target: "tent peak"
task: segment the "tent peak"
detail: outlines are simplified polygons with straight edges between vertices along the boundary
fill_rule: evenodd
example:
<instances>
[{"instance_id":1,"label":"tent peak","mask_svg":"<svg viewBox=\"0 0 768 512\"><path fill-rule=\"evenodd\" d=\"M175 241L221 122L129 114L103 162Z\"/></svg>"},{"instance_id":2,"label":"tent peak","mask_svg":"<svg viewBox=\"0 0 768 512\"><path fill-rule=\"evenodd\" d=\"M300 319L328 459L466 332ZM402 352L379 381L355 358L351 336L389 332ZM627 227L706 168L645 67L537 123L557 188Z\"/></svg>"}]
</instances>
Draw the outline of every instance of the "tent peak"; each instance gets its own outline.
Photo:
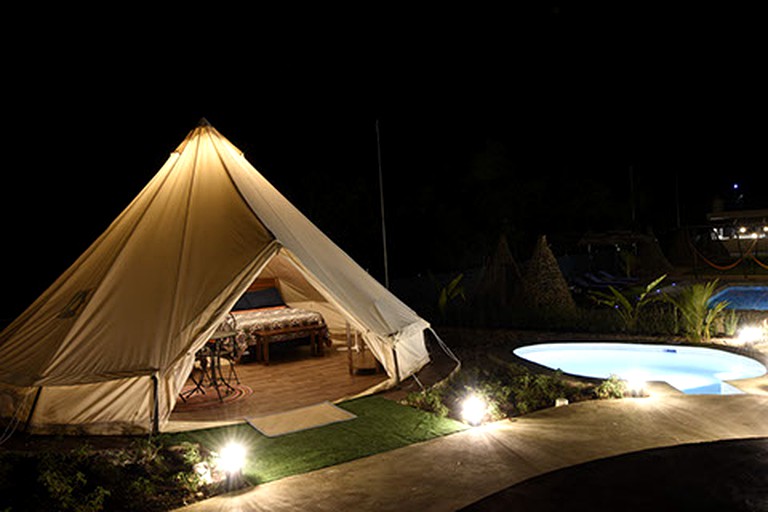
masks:
<instances>
[{"instance_id":1,"label":"tent peak","mask_svg":"<svg viewBox=\"0 0 768 512\"><path fill-rule=\"evenodd\" d=\"M198 127L210 127L211 125L208 120L204 117L202 117L198 123Z\"/></svg>"}]
</instances>

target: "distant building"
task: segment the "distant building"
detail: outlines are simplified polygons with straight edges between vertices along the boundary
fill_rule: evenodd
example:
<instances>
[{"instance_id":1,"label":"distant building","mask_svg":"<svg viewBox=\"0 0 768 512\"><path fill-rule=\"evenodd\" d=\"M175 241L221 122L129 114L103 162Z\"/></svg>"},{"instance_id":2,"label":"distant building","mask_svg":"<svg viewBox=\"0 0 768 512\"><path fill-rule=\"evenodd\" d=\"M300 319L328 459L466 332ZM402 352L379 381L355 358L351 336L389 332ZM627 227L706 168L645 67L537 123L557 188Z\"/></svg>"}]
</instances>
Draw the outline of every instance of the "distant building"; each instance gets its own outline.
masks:
<instances>
[{"instance_id":1,"label":"distant building","mask_svg":"<svg viewBox=\"0 0 768 512\"><path fill-rule=\"evenodd\" d=\"M730 255L739 257L748 254L759 256L768 256L768 209L751 210L715 211L708 214L707 218L709 223L711 240L720 242Z\"/></svg>"}]
</instances>

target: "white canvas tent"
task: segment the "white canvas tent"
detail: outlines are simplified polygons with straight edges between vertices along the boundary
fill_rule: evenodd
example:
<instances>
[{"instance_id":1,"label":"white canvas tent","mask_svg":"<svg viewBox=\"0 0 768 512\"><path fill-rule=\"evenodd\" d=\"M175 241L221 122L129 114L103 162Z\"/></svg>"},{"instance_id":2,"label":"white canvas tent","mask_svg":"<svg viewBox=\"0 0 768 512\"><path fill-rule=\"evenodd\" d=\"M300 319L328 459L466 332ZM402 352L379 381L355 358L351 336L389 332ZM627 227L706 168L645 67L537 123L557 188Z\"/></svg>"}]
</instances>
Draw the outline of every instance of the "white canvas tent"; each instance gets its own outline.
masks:
<instances>
[{"instance_id":1,"label":"white canvas tent","mask_svg":"<svg viewBox=\"0 0 768 512\"><path fill-rule=\"evenodd\" d=\"M429 361L424 335L430 325L369 275L304 216L262 176L226 138L204 120L182 142L151 181L109 227L61 277L0 334L0 416L26 425L29 431L109 434L163 431L198 351L257 275L278 276L287 303L322 311L332 334L355 328L388 374L387 386L413 374Z\"/></svg>"}]
</instances>

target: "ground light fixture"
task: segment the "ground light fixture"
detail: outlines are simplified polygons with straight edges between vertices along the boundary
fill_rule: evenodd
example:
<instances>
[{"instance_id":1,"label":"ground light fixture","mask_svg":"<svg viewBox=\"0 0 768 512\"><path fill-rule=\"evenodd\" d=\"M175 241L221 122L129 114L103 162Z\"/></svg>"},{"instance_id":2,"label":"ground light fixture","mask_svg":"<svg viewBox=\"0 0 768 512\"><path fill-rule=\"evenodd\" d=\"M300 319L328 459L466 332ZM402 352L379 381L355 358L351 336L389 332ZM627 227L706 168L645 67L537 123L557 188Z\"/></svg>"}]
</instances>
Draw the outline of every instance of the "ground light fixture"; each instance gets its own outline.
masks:
<instances>
[{"instance_id":1,"label":"ground light fixture","mask_svg":"<svg viewBox=\"0 0 768 512\"><path fill-rule=\"evenodd\" d=\"M756 326L746 326L741 328L738 333L737 338L740 343L745 344L753 343L761 341L766 334L767 329L761 326Z\"/></svg>"},{"instance_id":2,"label":"ground light fixture","mask_svg":"<svg viewBox=\"0 0 768 512\"><path fill-rule=\"evenodd\" d=\"M461 405L461 415L463 420L472 426L476 426L480 424L486 416L488 408L488 405L485 399L474 393L473 393L464 398Z\"/></svg>"},{"instance_id":3,"label":"ground light fixture","mask_svg":"<svg viewBox=\"0 0 768 512\"><path fill-rule=\"evenodd\" d=\"M625 382L628 391L632 397L643 397L645 394L645 389L647 385L647 378L643 372L639 371L632 371L630 372L626 372L622 377Z\"/></svg>"},{"instance_id":4,"label":"ground light fixture","mask_svg":"<svg viewBox=\"0 0 768 512\"><path fill-rule=\"evenodd\" d=\"M246 459L246 448L241 444L237 442L228 442L219 452L216 467L221 471L225 473L228 478L239 475L244 467Z\"/></svg>"}]
</instances>

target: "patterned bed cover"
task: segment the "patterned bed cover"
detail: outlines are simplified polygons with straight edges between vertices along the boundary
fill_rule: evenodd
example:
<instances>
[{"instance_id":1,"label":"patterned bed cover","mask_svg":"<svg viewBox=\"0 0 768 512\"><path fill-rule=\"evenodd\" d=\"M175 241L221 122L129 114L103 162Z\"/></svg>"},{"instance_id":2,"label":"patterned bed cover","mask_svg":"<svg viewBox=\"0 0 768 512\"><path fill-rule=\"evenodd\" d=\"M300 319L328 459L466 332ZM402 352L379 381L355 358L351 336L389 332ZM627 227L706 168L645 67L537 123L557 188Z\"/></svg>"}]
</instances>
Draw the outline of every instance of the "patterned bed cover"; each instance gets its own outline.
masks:
<instances>
[{"instance_id":1,"label":"patterned bed cover","mask_svg":"<svg viewBox=\"0 0 768 512\"><path fill-rule=\"evenodd\" d=\"M238 345L242 347L249 346L256 346L259 354L262 350L268 359L267 350L265 344L308 337L312 338L313 346L317 345L317 351L322 352L322 348L329 340L328 330L321 313L309 310L284 306L257 309L233 311L234 323L234 329L237 333L236 337Z\"/></svg>"}]
</instances>

